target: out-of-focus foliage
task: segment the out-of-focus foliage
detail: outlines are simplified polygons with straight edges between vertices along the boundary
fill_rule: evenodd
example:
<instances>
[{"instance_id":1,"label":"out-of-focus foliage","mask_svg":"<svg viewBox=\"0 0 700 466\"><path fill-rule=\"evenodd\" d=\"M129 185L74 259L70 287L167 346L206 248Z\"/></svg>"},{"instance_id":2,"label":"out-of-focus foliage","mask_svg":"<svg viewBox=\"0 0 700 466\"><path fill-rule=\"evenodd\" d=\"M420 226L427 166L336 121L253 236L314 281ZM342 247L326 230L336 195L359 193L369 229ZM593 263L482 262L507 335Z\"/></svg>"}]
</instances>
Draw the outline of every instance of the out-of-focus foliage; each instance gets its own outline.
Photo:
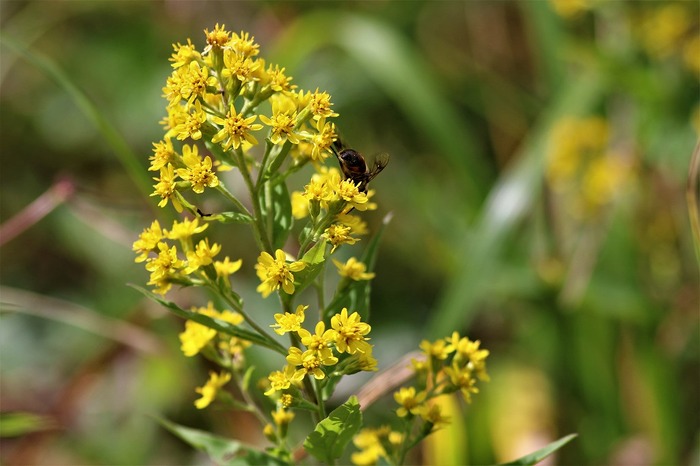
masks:
<instances>
[{"instance_id":1,"label":"out-of-focus foliage","mask_svg":"<svg viewBox=\"0 0 700 466\"><path fill-rule=\"evenodd\" d=\"M389 152L392 162L374 182L382 188L373 229L388 210L394 214L380 247L372 296L373 344L391 351L375 355L383 368L425 339L458 329L491 349L491 379L459 428L436 437L424 452L426 465L447 449L472 464L512 460L572 431L580 435L558 453L560 464L695 464L700 456L698 301L698 265L684 196L691 156L700 130L700 12L697 2L623 2L560 0L549 2L3 2L0 6L1 63L0 74L0 217L4 242L10 220L35 200L58 207L35 224L21 216L17 236L0 245L2 319L0 323L0 411L38 415L43 425L20 435L0 439L0 460L5 464L197 464L203 461L156 423L154 414L253 443L265 442L253 418L197 412L192 380L202 380L208 369L179 355L177 335L183 325L125 285L143 282L146 274L133 261L130 245L152 215L154 202L142 196L128 168L128 152L134 152L145 173L162 110L161 89L169 72L170 44L189 36L201 46L203 29L219 22L232 31L249 30L274 62L286 67L301 87L326 89L333 97L343 140L364 153ZM99 113L97 120L72 92L29 58L37 57L61 71ZM246 249L253 239L241 234L242 286L253 297L257 283ZM58 182L69 187L61 196L39 197Z\"/></svg>"}]
</instances>

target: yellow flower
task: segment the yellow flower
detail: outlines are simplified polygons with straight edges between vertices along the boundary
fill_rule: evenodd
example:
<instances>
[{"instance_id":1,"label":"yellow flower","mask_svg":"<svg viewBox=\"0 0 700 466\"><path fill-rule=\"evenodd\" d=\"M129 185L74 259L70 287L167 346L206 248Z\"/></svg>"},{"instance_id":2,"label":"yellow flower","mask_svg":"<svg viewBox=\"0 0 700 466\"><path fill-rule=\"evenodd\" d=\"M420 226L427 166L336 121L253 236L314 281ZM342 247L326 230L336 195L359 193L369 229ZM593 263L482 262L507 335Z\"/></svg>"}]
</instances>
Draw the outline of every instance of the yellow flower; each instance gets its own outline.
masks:
<instances>
[{"instance_id":1,"label":"yellow flower","mask_svg":"<svg viewBox=\"0 0 700 466\"><path fill-rule=\"evenodd\" d=\"M284 143L288 140L294 144L298 144L302 141L297 133L295 128L297 113L291 100L281 96L277 98L271 98L272 104L272 115L269 119L266 115L260 115L261 122L270 127L270 135L269 140L274 144Z\"/></svg>"},{"instance_id":2,"label":"yellow flower","mask_svg":"<svg viewBox=\"0 0 700 466\"><path fill-rule=\"evenodd\" d=\"M353 444L361 450L356 452L351 455L351 460L355 465L362 466L376 465L381 458L387 458L387 454L382 443L382 438L386 436L385 429L362 428L359 432L353 439Z\"/></svg>"},{"instance_id":3,"label":"yellow flower","mask_svg":"<svg viewBox=\"0 0 700 466\"><path fill-rule=\"evenodd\" d=\"M436 430L449 424L451 420L450 417L442 415L441 406L436 402L431 402L433 403L425 404L420 408L419 407L418 413L423 420L433 426L432 431Z\"/></svg>"},{"instance_id":4,"label":"yellow flower","mask_svg":"<svg viewBox=\"0 0 700 466\"><path fill-rule=\"evenodd\" d=\"M266 396L271 396L275 391L279 391L287 389L290 387L295 371L294 366L287 365L282 371L274 371L267 377L271 385L269 389L263 394Z\"/></svg>"},{"instance_id":5,"label":"yellow flower","mask_svg":"<svg viewBox=\"0 0 700 466\"><path fill-rule=\"evenodd\" d=\"M472 341L465 337L460 338L458 332L453 332L451 338L446 339L454 349L455 353L454 364L469 364L469 369L474 371L481 380L485 381L489 380L485 367L485 361L489 354L489 350L479 349L480 345L480 340Z\"/></svg>"},{"instance_id":6,"label":"yellow flower","mask_svg":"<svg viewBox=\"0 0 700 466\"><path fill-rule=\"evenodd\" d=\"M242 114L237 113L232 103L228 112L225 118L221 118L216 116L212 117L212 121L217 124L224 126L212 138L212 143L218 143L223 141L222 146L227 151L232 145L235 150L239 148L243 141L246 141L252 145L258 145L257 139L249 133L252 131L257 131L261 129L262 125L253 123L257 117L257 114L245 119Z\"/></svg>"},{"instance_id":7,"label":"yellow flower","mask_svg":"<svg viewBox=\"0 0 700 466\"><path fill-rule=\"evenodd\" d=\"M173 44L173 48L174 52L168 60L173 62L171 66L174 68L178 68L182 66L189 65L190 62L201 59L201 55L196 49L188 37L187 44L183 45L178 42L177 44Z\"/></svg>"},{"instance_id":8,"label":"yellow flower","mask_svg":"<svg viewBox=\"0 0 700 466\"><path fill-rule=\"evenodd\" d=\"M159 294L164 295L172 286L170 280L178 274L178 271L184 267L184 262L177 257L177 250L175 246L169 248L165 242L160 242L157 246L159 251L157 258L149 258L145 267L151 274L148 284L157 287L155 291Z\"/></svg>"},{"instance_id":9,"label":"yellow flower","mask_svg":"<svg viewBox=\"0 0 700 466\"><path fill-rule=\"evenodd\" d=\"M454 364L452 366L444 368L444 372L448 376L453 387L460 390L466 402L471 403L471 393L477 394L479 390L476 386L476 380L472 375L472 371L467 367L461 368Z\"/></svg>"},{"instance_id":10,"label":"yellow flower","mask_svg":"<svg viewBox=\"0 0 700 466\"><path fill-rule=\"evenodd\" d=\"M202 135L201 129L207 118L205 113L203 110L199 101L195 101L194 105L190 106L189 111L181 115L184 117L173 129L177 139L180 140L184 140L188 138L195 140L201 139Z\"/></svg>"},{"instance_id":11,"label":"yellow flower","mask_svg":"<svg viewBox=\"0 0 700 466\"><path fill-rule=\"evenodd\" d=\"M292 214L295 219L301 219L306 217L309 213L309 203L305 196L301 192L295 191L291 193Z\"/></svg>"},{"instance_id":12,"label":"yellow flower","mask_svg":"<svg viewBox=\"0 0 700 466\"><path fill-rule=\"evenodd\" d=\"M340 314L334 315L331 319L332 332L328 337L333 339L339 352L353 354L357 352L364 353L371 353L371 345L367 342L368 338L364 337L371 331L370 325L362 322L359 313L355 312L348 316L347 308L343 308Z\"/></svg>"},{"instance_id":13,"label":"yellow flower","mask_svg":"<svg viewBox=\"0 0 700 466\"><path fill-rule=\"evenodd\" d=\"M192 357L199 353L217 334L216 330L188 319L185 323L185 330L178 335L181 343L181 349L185 356ZM194 308L193 311L206 316L223 320L234 325L238 325L243 322L243 317L239 313L226 310L221 313L213 307L213 303L209 301L207 307Z\"/></svg>"},{"instance_id":14,"label":"yellow flower","mask_svg":"<svg viewBox=\"0 0 700 466\"><path fill-rule=\"evenodd\" d=\"M262 252L258 258L258 262L255 267L258 276L262 283L257 287L257 291L265 298L273 292L281 287L286 294L293 294L295 290L293 272L298 272L302 270L307 266L303 261L296 261L289 263L286 262L286 256L283 250L279 249L275 253L275 259L268 252Z\"/></svg>"},{"instance_id":15,"label":"yellow flower","mask_svg":"<svg viewBox=\"0 0 700 466\"><path fill-rule=\"evenodd\" d=\"M285 75L285 68L281 68L277 65L270 65L266 71L263 85L269 85L272 90L276 92L287 92L292 90L297 87L289 82L293 79Z\"/></svg>"},{"instance_id":16,"label":"yellow flower","mask_svg":"<svg viewBox=\"0 0 700 466\"><path fill-rule=\"evenodd\" d=\"M242 259L235 261L231 262L228 256L226 256L223 261L214 261L214 267L218 277L227 277L238 271L242 265Z\"/></svg>"},{"instance_id":17,"label":"yellow flower","mask_svg":"<svg viewBox=\"0 0 700 466\"><path fill-rule=\"evenodd\" d=\"M202 232L208 228L208 224L206 223L200 226L198 218L190 219L185 218L182 222L174 221L171 231L164 231L167 238L173 240L187 241L193 235Z\"/></svg>"},{"instance_id":18,"label":"yellow flower","mask_svg":"<svg viewBox=\"0 0 700 466\"><path fill-rule=\"evenodd\" d=\"M223 23L220 27L218 22L211 33L208 29L204 29L207 45L204 50L204 53L208 53L211 49L215 48L220 49L224 47L230 40L229 33L225 28L225 26Z\"/></svg>"},{"instance_id":19,"label":"yellow flower","mask_svg":"<svg viewBox=\"0 0 700 466\"><path fill-rule=\"evenodd\" d=\"M249 35L249 33L242 31L240 35L233 33L231 38L227 45L238 54L247 57L257 56L259 52L259 45L255 43L254 38Z\"/></svg>"},{"instance_id":20,"label":"yellow flower","mask_svg":"<svg viewBox=\"0 0 700 466\"><path fill-rule=\"evenodd\" d=\"M181 350L185 356L192 357L199 353L217 334L216 330L190 320L185 322L185 330L178 335L181 343Z\"/></svg>"},{"instance_id":21,"label":"yellow flower","mask_svg":"<svg viewBox=\"0 0 700 466\"><path fill-rule=\"evenodd\" d=\"M650 55L656 58L664 58L679 52L684 37L693 26L693 14L680 2L668 2L650 11L642 23L638 32L642 44Z\"/></svg>"},{"instance_id":22,"label":"yellow flower","mask_svg":"<svg viewBox=\"0 0 700 466\"><path fill-rule=\"evenodd\" d=\"M192 104L197 98L203 98L207 91L207 87L214 88L218 85L217 79L213 76L209 76L209 69L206 67L201 67L197 61L191 61L188 66L179 68L173 73L179 74L179 90L180 98L187 101L188 106ZM171 100L171 105L177 103Z\"/></svg>"},{"instance_id":23,"label":"yellow flower","mask_svg":"<svg viewBox=\"0 0 700 466\"><path fill-rule=\"evenodd\" d=\"M303 328L298 329L297 333L301 340L301 343L309 350L317 352L323 360L327 360L332 357L332 351L328 346L334 342L333 331L325 329L325 324L323 321L319 321L316 325L314 334Z\"/></svg>"},{"instance_id":24,"label":"yellow flower","mask_svg":"<svg viewBox=\"0 0 700 466\"><path fill-rule=\"evenodd\" d=\"M208 239L203 239L197 244L194 251L188 251L186 255L187 256L188 264L184 271L185 274L189 274L197 270L202 267L212 264L214 255L215 257L221 250L221 245L215 243L210 247Z\"/></svg>"},{"instance_id":25,"label":"yellow flower","mask_svg":"<svg viewBox=\"0 0 700 466\"><path fill-rule=\"evenodd\" d=\"M332 244L331 254L340 244L353 244L360 239L351 236L351 227L340 224L333 224L324 231L321 237Z\"/></svg>"},{"instance_id":26,"label":"yellow flower","mask_svg":"<svg viewBox=\"0 0 700 466\"><path fill-rule=\"evenodd\" d=\"M345 263L333 259L333 262L338 269L339 275L356 281L365 280L370 280L375 277L375 273L367 273L365 264L356 260L353 256Z\"/></svg>"},{"instance_id":27,"label":"yellow flower","mask_svg":"<svg viewBox=\"0 0 700 466\"><path fill-rule=\"evenodd\" d=\"M591 0L549 0L557 14L565 18L569 19L579 15L591 8Z\"/></svg>"},{"instance_id":28,"label":"yellow flower","mask_svg":"<svg viewBox=\"0 0 700 466\"><path fill-rule=\"evenodd\" d=\"M317 132L312 136L311 141L313 145L311 153L311 160L315 162L321 162L331 155L332 153L330 148L337 137L334 124L326 121L325 117L318 119L316 126Z\"/></svg>"},{"instance_id":29,"label":"yellow flower","mask_svg":"<svg viewBox=\"0 0 700 466\"><path fill-rule=\"evenodd\" d=\"M687 40L683 46L683 58L686 68L700 77L700 36L697 34Z\"/></svg>"},{"instance_id":30,"label":"yellow flower","mask_svg":"<svg viewBox=\"0 0 700 466\"><path fill-rule=\"evenodd\" d=\"M321 365L329 366L334 365L338 362L337 358L331 355L324 354L309 350L303 352L298 347L291 346L286 359L289 364L297 368L291 380L301 380L307 375L313 375L315 379L319 380L325 378L325 374L321 368Z\"/></svg>"},{"instance_id":31,"label":"yellow flower","mask_svg":"<svg viewBox=\"0 0 700 466\"><path fill-rule=\"evenodd\" d=\"M357 356L357 366L359 370L364 371L378 371L378 363L376 359L372 355L372 348L370 345L370 351L363 353L358 352L353 356Z\"/></svg>"},{"instance_id":32,"label":"yellow flower","mask_svg":"<svg viewBox=\"0 0 700 466\"><path fill-rule=\"evenodd\" d=\"M302 195L307 201L324 202L332 200L335 195L334 191L330 189L328 183L324 180L317 176L313 176L309 183L304 188L304 192Z\"/></svg>"},{"instance_id":33,"label":"yellow flower","mask_svg":"<svg viewBox=\"0 0 700 466\"><path fill-rule=\"evenodd\" d=\"M296 332L300 330L305 318L305 311L309 306L299 305L294 314L286 312L283 314L279 313L274 315L274 318L277 324L270 325L278 335L283 335L288 332Z\"/></svg>"},{"instance_id":34,"label":"yellow flower","mask_svg":"<svg viewBox=\"0 0 700 466\"><path fill-rule=\"evenodd\" d=\"M176 172L182 179L191 183L192 190L196 193L202 193L205 187L212 188L218 186L219 181L216 175L212 169L212 160L208 155L204 159L200 159L197 146L184 145L183 149L183 160L187 168L176 169Z\"/></svg>"},{"instance_id":35,"label":"yellow flower","mask_svg":"<svg viewBox=\"0 0 700 466\"><path fill-rule=\"evenodd\" d=\"M201 394L201 398L195 401L195 408L202 409L208 406L215 398L220 388L230 381L231 377L231 373L224 373L218 374L214 372L210 372L210 378L203 387L196 387L195 392Z\"/></svg>"},{"instance_id":36,"label":"yellow flower","mask_svg":"<svg viewBox=\"0 0 700 466\"><path fill-rule=\"evenodd\" d=\"M338 184L336 193L338 197L346 202L353 207L360 211L371 209L372 205L369 201L367 193L360 192L358 187L350 178L342 181Z\"/></svg>"},{"instance_id":37,"label":"yellow flower","mask_svg":"<svg viewBox=\"0 0 700 466\"><path fill-rule=\"evenodd\" d=\"M350 228L351 234L359 235L363 235L368 233L368 229L367 224L362 218L356 215L345 213L347 214L339 214L336 218L338 222Z\"/></svg>"},{"instance_id":38,"label":"yellow flower","mask_svg":"<svg viewBox=\"0 0 700 466\"><path fill-rule=\"evenodd\" d=\"M241 83L245 83L253 80L256 72L260 65L260 63L249 57L240 54L231 49L224 49L224 68L221 73L222 77L230 79L236 79Z\"/></svg>"},{"instance_id":39,"label":"yellow flower","mask_svg":"<svg viewBox=\"0 0 700 466\"><path fill-rule=\"evenodd\" d=\"M152 179L158 182L154 187L155 191L150 196L160 196L161 200L158 204L159 207L165 207L169 199L171 201L177 212L182 212L183 208L176 194L176 185L174 168L172 164L167 164L167 166L160 168L160 177Z\"/></svg>"},{"instance_id":40,"label":"yellow flower","mask_svg":"<svg viewBox=\"0 0 700 466\"><path fill-rule=\"evenodd\" d=\"M294 400L291 394L286 393L281 395L280 400L279 400L281 405L285 408L289 408L292 404Z\"/></svg>"},{"instance_id":41,"label":"yellow flower","mask_svg":"<svg viewBox=\"0 0 700 466\"><path fill-rule=\"evenodd\" d=\"M134 261L138 263L144 261L147 259L149 252L155 250L158 244L164 238L164 233L157 220L152 222L150 227L143 230L143 232L139 235L139 239L133 243L132 250L139 254Z\"/></svg>"},{"instance_id":42,"label":"yellow flower","mask_svg":"<svg viewBox=\"0 0 700 466\"><path fill-rule=\"evenodd\" d=\"M292 411L288 411L284 409L278 409L271 413L274 421L276 425L280 426L284 426L289 424L293 420L295 416Z\"/></svg>"},{"instance_id":43,"label":"yellow flower","mask_svg":"<svg viewBox=\"0 0 700 466\"><path fill-rule=\"evenodd\" d=\"M158 171L174 160L176 155L170 138L166 138L157 143L153 143L153 149L154 155L148 159L152 161L148 171Z\"/></svg>"},{"instance_id":44,"label":"yellow flower","mask_svg":"<svg viewBox=\"0 0 700 466\"><path fill-rule=\"evenodd\" d=\"M422 341L419 346L424 353L431 358L438 360L445 360L449 354L454 351L454 346L448 345L444 339L440 339L432 343L427 340Z\"/></svg>"},{"instance_id":45,"label":"yellow flower","mask_svg":"<svg viewBox=\"0 0 700 466\"><path fill-rule=\"evenodd\" d=\"M402 387L399 391L394 393L394 399L400 406L396 412L399 417L404 417L410 414L415 415L419 414L422 409L427 395L425 391L421 391L417 395L415 387Z\"/></svg>"},{"instance_id":46,"label":"yellow flower","mask_svg":"<svg viewBox=\"0 0 700 466\"><path fill-rule=\"evenodd\" d=\"M339 115L331 110L332 103L330 101L330 95L325 92L320 92L317 88L316 91L311 94L309 103L314 119L318 120L324 117L335 117Z\"/></svg>"}]
</instances>

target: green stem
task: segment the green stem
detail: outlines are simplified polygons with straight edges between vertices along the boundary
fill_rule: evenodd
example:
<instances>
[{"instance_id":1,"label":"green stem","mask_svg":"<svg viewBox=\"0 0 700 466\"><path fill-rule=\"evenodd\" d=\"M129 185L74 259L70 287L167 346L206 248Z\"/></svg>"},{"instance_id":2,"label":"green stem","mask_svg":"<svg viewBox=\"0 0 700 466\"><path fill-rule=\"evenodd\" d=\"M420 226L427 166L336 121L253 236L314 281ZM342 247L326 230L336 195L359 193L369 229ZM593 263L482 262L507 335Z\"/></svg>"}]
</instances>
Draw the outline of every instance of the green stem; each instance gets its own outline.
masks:
<instances>
[{"instance_id":1,"label":"green stem","mask_svg":"<svg viewBox=\"0 0 700 466\"><path fill-rule=\"evenodd\" d=\"M317 406L318 410L312 411L315 424L325 418L325 408L324 410L321 394L316 389L317 384L312 383L309 376L303 378L302 382L304 386L304 391L312 403ZM289 333L291 345L300 348L302 346L299 338L297 334L293 332ZM323 417L320 413L324 413Z\"/></svg>"},{"instance_id":2,"label":"green stem","mask_svg":"<svg viewBox=\"0 0 700 466\"><path fill-rule=\"evenodd\" d=\"M319 416L321 420L325 419L327 415L325 408L325 403L323 402L322 391L322 382L319 380L314 380L313 384L315 392L315 395L317 399L319 410Z\"/></svg>"},{"instance_id":3,"label":"green stem","mask_svg":"<svg viewBox=\"0 0 700 466\"><path fill-rule=\"evenodd\" d=\"M261 163L259 169L257 179L255 184L256 192L258 192L261 186L263 175L266 170L267 165L268 161L271 151L274 146L269 139L266 138L266 146Z\"/></svg>"},{"instance_id":4,"label":"green stem","mask_svg":"<svg viewBox=\"0 0 700 466\"><path fill-rule=\"evenodd\" d=\"M331 215L327 213L320 222L316 225L312 231L304 241L300 248L299 257L303 257L303 256L310 248L312 244L317 240L319 235L327 228L332 224L335 217L335 215Z\"/></svg>"},{"instance_id":5,"label":"green stem","mask_svg":"<svg viewBox=\"0 0 700 466\"><path fill-rule=\"evenodd\" d=\"M247 186L251 197L254 211L254 229L257 243L260 249L269 253L273 253L272 246L263 222L262 213L260 207L260 201L259 196L256 190L242 152L239 148L238 150L234 150L239 166L240 171Z\"/></svg>"},{"instance_id":6,"label":"green stem","mask_svg":"<svg viewBox=\"0 0 700 466\"><path fill-rule=\"evenodd\" d=\"M236 209L252 218L253 216L243 204L220 182L216 189L226 197L229 201L233 203Z\"/></svg>"},{"instance_id":7,"label":"green stem","mask_svg":"<svg viewBox=\"0 0 700 466\"><path fill-rule=\"evenodd\" d=\"M230 295L230 293L223 289L213 286L214 290L216 290L235 311L239 312L247 324L252 328L269 343L268 347L284 355L287 355L287 350L254 321L243 309L236 299Z\"/></svg>"},{"instance_id":8,"label":"green stem","mask_svg":"<svg viewBox=\"0 0 700 466\"><path fill-rule=\"evenodd\" d=\"M234 381L240 392L242 397L248 408L247 410L253 414L258 420L261 424L263 428L269 421L265 416L263 412L255 401L250 395L247 390L244 389L240 379L237 371L232 369L231 371Z\"/></svg>"}]
</instances>

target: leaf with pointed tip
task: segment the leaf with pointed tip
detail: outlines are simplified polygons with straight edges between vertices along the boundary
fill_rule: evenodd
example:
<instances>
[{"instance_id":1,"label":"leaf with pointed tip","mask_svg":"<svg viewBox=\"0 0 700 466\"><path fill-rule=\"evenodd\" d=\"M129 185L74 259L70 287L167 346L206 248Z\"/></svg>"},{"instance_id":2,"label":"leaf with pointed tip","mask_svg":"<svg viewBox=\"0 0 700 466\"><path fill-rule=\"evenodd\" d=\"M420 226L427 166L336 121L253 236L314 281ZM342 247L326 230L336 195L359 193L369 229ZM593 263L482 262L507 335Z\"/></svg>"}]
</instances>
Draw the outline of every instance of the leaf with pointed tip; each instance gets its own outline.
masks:
<instances>
[{"instance_id":1,"label":"leaf with pointed tip","mask_svg":"<svg viewBox=\"0 0 700 466\"><path fill-rule=\"evenodd\" d=\"M172 433L195 449L205 452L215 463L229 466L254 464L259 465L276 466L287 465L290 464L244 443L226 438L220 437L207 432L179 425L164 419L157 419L161 424Z\"/></svg>"},{"instance_id":2,"label":"leaf with pointed tip","mask_svg":"<svg viewBox=\"0 0 700 466\"><path fill-rule=\"evenodd\" d=\"M570 434L556 441L551 443L543 448L536 451L511 462L505 463L501 466L531 466L536 464L541 461L566 444L575 438L578 434Z\"/></svg>"},{"instance_id":3,"label":"leaf with pointed tip","mask_svg":"<svg viewBox=\"0 0 700 466\"><path fill-rule=\"evenodd\" d=\"M183 309L173 302L168 301L149 291L138 286L131 284L130 286L150 298L167 308L177 315L185 319L194 321L203 325L221 332L268 348L274 350L283 354L287 354L287 350L274 340L268 339L257 333L245 329L220 319L216 319L200 313Z\"/></svg>"},{"instance_id":4,"label":"leaf with pointed tip","mask_svg":"<svg viewBox=\"0 0 700 466\"><path fill-rule=\"evenodd\" d=\"M262 210L262 216L270 221L272 246L275 250L283 247L291 230L293 219L292 214L291 199L286 184L282 183L272 184L268 183L263 187L264 195Z\"/></svg>"},{"instance_id":5,"label":"leaf with pointed tip","mask_svg":"<svg viewBox=\"0 0 700 466\"><path fill-rule=\"evenodd\" d=\"M342 455L345 448L359 430L362 424L362 415L357 397L353 395L342 405L331 412L328 417L324 419L317 424L315 429L307 438L304 443L304 448L311 454L320 460L326 463L331 463Z\"/></svg>"}]
</instances>

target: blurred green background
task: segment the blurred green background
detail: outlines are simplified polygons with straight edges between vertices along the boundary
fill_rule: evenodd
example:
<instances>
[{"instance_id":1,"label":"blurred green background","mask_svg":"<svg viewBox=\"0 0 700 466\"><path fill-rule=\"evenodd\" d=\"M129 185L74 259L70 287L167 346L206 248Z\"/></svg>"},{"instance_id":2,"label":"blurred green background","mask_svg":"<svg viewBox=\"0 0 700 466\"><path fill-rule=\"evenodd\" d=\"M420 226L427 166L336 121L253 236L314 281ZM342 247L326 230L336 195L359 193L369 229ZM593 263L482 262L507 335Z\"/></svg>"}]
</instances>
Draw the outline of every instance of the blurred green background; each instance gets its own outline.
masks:
<instances>
[{"instance_id":1,"label":"blurred green background","mask_svg":"<svg viewBox=\"0 0 700 466\"><path fill-rule=\"evenodd\" d=\"M3 414L0 462L9 464L204 464L207 460L171 436L155 421L157 416L253 442L259 429L241 414L193 408L194 388L205 381L206 366L179 353L181 322L125 285L148 280L141 264L134 264L131 243L156 214L155 201L140 194L136 177L146 178L151 143L163 137L158 123L166 107L160 91L170 71L171 44L191 38L201 51L204 29L223 22L229 31L249 31L261 45L261 56L284 67L300 88L330 92L343 138L363 153L390 152L390 166L373 183L380 208L366 217L375 231L385 213L394 212L379 253L372 298L373 343L382 368L417 346L422 338L436 339L458 329L490 350L490 381L465 411L463 432L447 431L415 460L431 465L447 444L454 463L484 464L509 460L574 431L580 436L559 453L558 464L698 464L700 460L700 375L698 263L685 200L688 169L700 126L700 10L698 2L539 1L513 2L404 1L340 2L165 2L10 1L0 3L0 190L1 247L0 410ZM591 152L587 130L557 131L562 121L600 117L608 129L604 145L623 162L620 173L607 166L594 175L583 164L569 164L563 179L551 163L565 147ZM233 254L244 257L244 272L237 276L247 302L256 301L251 235L233 227L225 231ZM16 216L33 202L38 221ZM41 207L57 206L44 216Z\"/></svg>"}]
</instances>

